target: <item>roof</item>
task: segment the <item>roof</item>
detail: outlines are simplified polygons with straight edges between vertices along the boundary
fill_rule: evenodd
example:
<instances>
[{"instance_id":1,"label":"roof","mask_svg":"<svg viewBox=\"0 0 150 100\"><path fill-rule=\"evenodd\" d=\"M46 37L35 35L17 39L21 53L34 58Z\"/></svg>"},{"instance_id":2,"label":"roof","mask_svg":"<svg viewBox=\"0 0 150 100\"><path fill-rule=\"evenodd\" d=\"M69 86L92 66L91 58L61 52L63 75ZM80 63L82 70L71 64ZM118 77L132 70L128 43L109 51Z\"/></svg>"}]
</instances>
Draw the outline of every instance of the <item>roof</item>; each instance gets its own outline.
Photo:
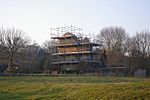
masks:
<instances>
[{"instance_id":1,"label":"roof","mask_svg":"<svg viewBox=\"0 0 150 100\"><path fill-rule=\"evenodd\" d=\"M59 37L60 36L56 37L51 37L54 39L60 39L73 38L77 38L75 35L69 32L66 32L64 35Z\"/></svg>"}]
</instances>

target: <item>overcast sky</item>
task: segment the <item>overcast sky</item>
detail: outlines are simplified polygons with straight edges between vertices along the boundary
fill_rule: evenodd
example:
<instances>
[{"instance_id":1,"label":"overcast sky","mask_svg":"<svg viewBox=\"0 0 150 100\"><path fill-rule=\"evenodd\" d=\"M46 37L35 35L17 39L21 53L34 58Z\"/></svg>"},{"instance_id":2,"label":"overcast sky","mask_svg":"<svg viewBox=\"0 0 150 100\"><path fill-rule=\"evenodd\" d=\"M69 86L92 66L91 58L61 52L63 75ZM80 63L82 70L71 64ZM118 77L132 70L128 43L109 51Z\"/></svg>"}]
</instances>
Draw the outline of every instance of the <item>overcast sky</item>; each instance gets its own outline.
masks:
<instances>
[{"instance_id":1,"label":"overcast sky","mask_svg":"<svg viewBox=\"0 0 150 100\"><path fill-rule=\"evenodd\" d=\"M0 0L0 26L9 27L13 27L21 29L29 36L33 39L40 44L46 40L50 38L50 27L67 26L71 25L82 28L87 34L89 32L97 34L103 27L116 26L120 26L124 27L129 34L133 35L137 31L141 31L146 29L150 30L150 0Z\"/></svg>"}]
</instances>

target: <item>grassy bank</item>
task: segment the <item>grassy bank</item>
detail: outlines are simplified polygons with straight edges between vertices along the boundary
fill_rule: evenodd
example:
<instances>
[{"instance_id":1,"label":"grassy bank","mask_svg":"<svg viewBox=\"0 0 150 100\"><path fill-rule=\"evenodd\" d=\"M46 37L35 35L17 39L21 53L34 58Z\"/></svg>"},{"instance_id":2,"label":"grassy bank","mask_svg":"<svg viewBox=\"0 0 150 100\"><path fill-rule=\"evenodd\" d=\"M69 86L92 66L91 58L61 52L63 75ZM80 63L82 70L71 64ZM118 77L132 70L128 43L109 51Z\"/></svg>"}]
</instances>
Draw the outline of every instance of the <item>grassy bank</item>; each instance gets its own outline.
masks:
<instances>
[{"instance_id":1,"label":"grassy bank","mask_svg":"<svg viewBox=\"0 0 150 100\"><path fill-rule=\"evenodd\" d=\"M98 99L107 100L149 100L150 98L150 79L139 79L135 78L117 77L68 77L70 76L64 77L34 77L30 76L32 77L0 77L0 100L100 100Z\"/></svg>"}]
</instances>

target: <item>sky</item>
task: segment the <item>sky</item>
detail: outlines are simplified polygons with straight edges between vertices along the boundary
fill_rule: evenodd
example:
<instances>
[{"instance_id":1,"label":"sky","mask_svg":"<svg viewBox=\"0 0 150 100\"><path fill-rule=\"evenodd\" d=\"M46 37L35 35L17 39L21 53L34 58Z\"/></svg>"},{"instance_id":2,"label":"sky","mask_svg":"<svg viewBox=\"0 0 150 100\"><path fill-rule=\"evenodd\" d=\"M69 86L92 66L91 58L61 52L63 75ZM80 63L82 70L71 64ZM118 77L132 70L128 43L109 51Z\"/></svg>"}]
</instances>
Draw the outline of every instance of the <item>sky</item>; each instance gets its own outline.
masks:
<instances>
[{"instance_id":1,"label":"sky","mask_svg":"<svg viewBox=\"0 0 150 100\"><path fill-rule=\"evenodd\" d=\"M131 35L131 36L135 34L137 31L150 30L150 0L0 0L0 26L7 27L15 27L15 28L23 30L30 38L40 44L42 44L45 40L49 40L50 38L50 28L60 27L64 26L68 26L72 25L83 29L83 32L86 34L90 33L91 34L98 34L102 28L106 27L115 26L120 26L126 29L127 33Z\"/></svg>"}]
</instances>

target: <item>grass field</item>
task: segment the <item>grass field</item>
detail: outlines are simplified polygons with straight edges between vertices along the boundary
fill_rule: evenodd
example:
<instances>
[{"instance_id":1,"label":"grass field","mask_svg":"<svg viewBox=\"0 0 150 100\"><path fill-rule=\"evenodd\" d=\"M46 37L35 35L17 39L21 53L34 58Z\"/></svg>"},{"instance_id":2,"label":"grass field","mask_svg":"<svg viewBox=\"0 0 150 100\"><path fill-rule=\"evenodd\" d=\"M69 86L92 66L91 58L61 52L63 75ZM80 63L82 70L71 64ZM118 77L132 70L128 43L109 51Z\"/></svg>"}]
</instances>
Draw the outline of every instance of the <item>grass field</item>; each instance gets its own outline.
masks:
<instances>
[{"instance_id":1,"label":"grass field","mask_svg":"<svg viewBox=\"0 0 150 100\"><path fill-rule=\"evenodd\" d=\"M70 77L72 76L60 77L52 77L38 76L40 77L32 76L28 76L24 77L0 77L0 100L150 100L150 79L139 79L135 78L119 77L104 77L90 76L92 77L86 76L76 76Z\"/></svg>"}]
</instances>

